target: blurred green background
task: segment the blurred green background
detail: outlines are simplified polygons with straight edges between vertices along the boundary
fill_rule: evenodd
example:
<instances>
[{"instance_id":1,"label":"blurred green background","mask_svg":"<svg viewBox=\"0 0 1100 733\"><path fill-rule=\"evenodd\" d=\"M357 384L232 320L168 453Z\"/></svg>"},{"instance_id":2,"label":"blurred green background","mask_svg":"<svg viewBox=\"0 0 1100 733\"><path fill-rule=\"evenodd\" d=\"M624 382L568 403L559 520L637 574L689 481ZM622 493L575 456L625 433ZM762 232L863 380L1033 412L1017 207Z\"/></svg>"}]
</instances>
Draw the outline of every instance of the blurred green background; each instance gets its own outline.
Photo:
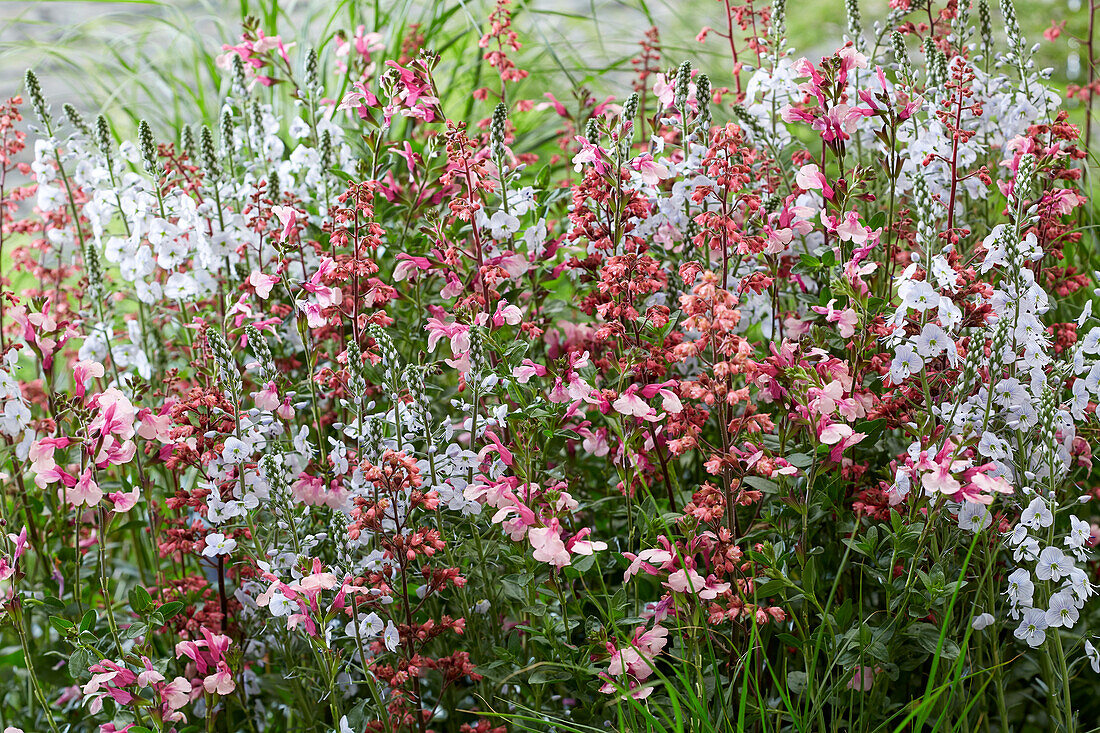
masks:
<instances>
[{"instance_id":1,"label":"blurred green background","mask_svg":"<svg viewBox=\"0 0 1100 733\"><path fill-rule=\"evenodd\" d=\"M332 34L362 24L387 35L387 55L396 52L400 28L418 22L428 38L427 46L444 54L452 87L467 99L481 57L476 43L485 30L492 3L481 0L346 0L278 1L153 0L60 2L0 2L0 96L20 92L23 69L34 66L57 110L66 101L89 113L106 112L121 128L143 116L162 130L216 114L222 77L213 62L223 43L237 39L241 17L254 14L266 31L299 43L290 53L303 54L307 43L332 51ZM666 67L690 57L710 73L716 87L730 84L729 50L724 39L713 35L702 45L694 39L703 25L725 30L727 9L721 0L515 0L512 5L514 25L524 46L519 65L532 73L520 93L529 98L541 98L545 90L564 98L581 84L600 94L620 93L629 88L630 64L644 31L653 24L659 28ZM1028 43L1039 43L1038 64L1053 68L1056 84L1084 83L1086 60L1081 44L1070 36L1085 36L1089 19L1081 0L1016 0L1017 11ZM831 52L845 36L844 0L788 0L789 43L801 54L812 56ZM861 5L867 38L889 13L886 0L864 0ZM1059 40L1049 43L1042 35L1054 19L1067 25ZM997 0L991 3L994 30L1004 33ZM916 21L928 15L919 11L908 16Z\"/></svg>"}]
</instances>

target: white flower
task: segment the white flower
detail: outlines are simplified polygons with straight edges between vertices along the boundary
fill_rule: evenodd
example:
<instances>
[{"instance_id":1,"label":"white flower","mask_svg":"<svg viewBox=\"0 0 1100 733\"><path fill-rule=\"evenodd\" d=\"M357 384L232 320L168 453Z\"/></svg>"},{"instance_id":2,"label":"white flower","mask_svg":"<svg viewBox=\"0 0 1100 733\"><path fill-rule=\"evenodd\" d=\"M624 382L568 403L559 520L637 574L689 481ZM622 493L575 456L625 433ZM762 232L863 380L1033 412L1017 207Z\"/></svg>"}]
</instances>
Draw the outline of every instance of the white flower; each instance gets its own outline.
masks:
<instances>
[{"instance_id":1,"label":"white flower","mask_svg":"<svg viewBox=\"0 0 1100 733\"><path fill-rule=\"evenodd\" d=\"M1064 543L1074 548L1080 548L1086 545L1091 536L1091 528L1088 522L1080 519L1074 515L1070 515L1071 529Z\"/></svg>"},{"instance_id":2,"label":"white flower","mask_svg":"<svg viewBox=\"0 0 1100 733\"><path fill-rule=\"evenodd\" d=\"M1070 592L1062 591L1051 596L1049 608L1046 613L1046 621L1048 626L1054 628L1061 627L1072 628L1080 616Z\"/></svg>"},{"instance_id":3,"label":"white flower","mask_svg":"<svg viewBox=\"0 0 1100 733\"><path fill-rule=\"evenodd\" d=\"M225 463L234 465L242 463L249 458L252 452L252 447L247 443L235 437L231 436L224 441L222 454L222 458Z\"/></svg>"},{"instance_id":4,"label":"white flower","mask_svg":"<svg viewBox=\"0 0 1100 733\"><path fill-rule=\"evenodd\" d=\"M391 619L387 623L383 637L383 640L387 649L392 652L396 650L400 642L400 637L397 628Z\"/></svg>"},{"instance_id":5,"label":"white flower","mask_svg":"<svg viewBox=\"0 0 1100 733\"><path fill-rule=\"evenodd\" d=\"M495 240L500 241L504 240L518 231L520 224L519 219L515 216L502 210L498 210L484 223L489 228L491 237Z\"/></svg>"},{"instance_id":6,"label":"white flower","mask_svg":"<svg viewBox=\"0 0 1100 733\"><path fill-rule=\"evenodd\" d=\"M900 384L912 374L921 370L925 363L909 344L902 344L897 350L889 372L891 383Z\"/></svg>"},{"instance_id":7,"label":"white flower","mask_svg":"<svg viewBox=\"0 0 1100 733\"><path fill-rule=\"evenodd\" d=\"M1037 538L1025 535L1024 537L1016 547L1013 552L1013 558L1015 562L1020 562L1024 560L1033 560L1038 556L1040 549Z\"/></svg>"},{"instance_id":8,"label":"white flower","mask_svg":"<svg viewBox=\"0 0 1100 733\"><path fill-rule=\"evenodd\" d=\"M1037 495L1029 504L1022 513L1020 520L1022 524L1033 529L1037 529L1050 527L1053 523L1053 514L1047 506L1046 501Z\"/></svg>"},{"instance_id":9,"label":"white flower","mask_svg":"<svg viewBox=\"0 0 1100 733\"><path fill-rule=\"evenodd\" d=\"M1034 586L1029 573L1025 568L1017 568L1008 578L1008 590L1005 592L1013 606L1021 605L1028 606L1033 602L1034 590Z\"/></svg>"},{"instance_id":10,"label":"white flower","mask_svg":"<svg viewBox=\"0 0 1100 733\"><path fill-rule=\"evenodd\" d=\"M927 323L914 341L917 353L924 358L934 358L948 348L954 349L954 345L943 329L939 325L932 323Z\"/></svg>"},{"instance_id":11,"label":"white flower","mask_svg":"<svg viewBox=\"0 0 1100 733\"><path fill-rule=\"evenodd\" d=\"M1100 654L1089 639L1084 642L1084 649L1085 655L1095 673L1100 673Z\"/></svg>"},{"instance_id":12,"label":"white flower","mask_svg":"<svg viewBox=\"0 0 1100 733\"><path fill-rule=\"evenodd\" d=\"M1008 443L991 432L987 431L983 434L978 446L979 452L985 456L997 460L1002 460L1008 455Z\"/></svg>"},{"instance_id":13,"label":"white flower","mask_svg":"<svg viewBox=\"0 0 1100 733\"><path fill-rule=\"evenodd\" d=\"M1075 567L1069 573L1067 582L1063 586L1072 592L1078 606L1081 607L1089 596L1093 594L1093 588L1089 580L1089 575L1082 569Z\"/></svg>"},{"instance_id":14,"label":"white flower","mask_svg":"<svg viewBox=\"0 0 1100 733\"><path fill-rule=\"evenodd\" d=\"M1055 547L1047 547L1040 553L1035 570L1037 578L1041 580L1051 580L1056 582L1068 574L1074 566L1071 558L1060 549Z\"/></svg>"},{"instance_id":15,"label":"white flower","mask_svg":"<svg viewBox=\"0 0 1100 733\"><path fill-rule=\"evenodd\" d=\"M1033 649L1041 645L1045 642L1047 624L1045 612L1039 609L1028 609L1025 614L1014 634L1018 639L1026 641Z\"/></svg>"},{"instance_id":16,"label":"white flower","mask_svg":"<svg viewBox=\"0 0 1100 733\"><path fill-rule=\"evenodd\" d=\"M899 288L899 294L902 300L902 306L924 312L938 303L939 297L935 289L927 281L914 281L910 280L903 283Z\"/></svg>"},{"instance_id":17,"label":"white flower","mask_svg":"<svg viewBox=\"0 0 1100 733\"><path fill-rule=\"evenodd\" d=\"M987 612L974 617L971 624L972 628L976 631L981 631L988 627L994 623L994 618L991 614Z\"/></svg>"},{"instance_id":18,"label":"white flower","mask_svg":"<svg viewBox=\"0 0 1100 733\"><path fill-rule=\"evenodd\" d=\"M359 619L358 631L360 637L365 638L374 637L383 630L384 626L380 617L375 612L372 612ZM345 633L350 637L356 637L356 626L354 621L349 621L345 627Z\"/></svg>"},{"instance_id":19,"label":"white flower","mask_svg":"<svg viewBox=\"0 0 1100 733\"><path fill-rule=\"evenodd\" d=\"M169 277L164 286L164 294L168 299L180 301L188 299L196 295L199 291L198 285L196 281L191 275L184 273L174 272Z\"/></svg>"},{"instance_id":20,"label":"white flower","mask_svg":"<svg viewBox=\"0 0 1100 733\"><path fill-rule=\"evenodd\" d=\"M205 546L201 554L207 557L214 557L220 555L228 555L236 548L237 543L234 539L226 538L224 534L220 533L210 533L205 539Z\"/></svg>"},{"instance_id":21,"label":"white flower","mask_svg":"<svg viewBox=\"0 0 1100 733\"><path fill-rule=\"evenodd\" d=\"M960 528L968 530L975 533L983 530L989 526L992 521L992 517L987 507L981 504L968 501L964 502L958 513L958 521Z\"/></svg>"},{"instance_id":22,"label":"white flower","mask_svg":"<svg viewBox=\"0 0 1100 733\"><path fill-rule=\"evenodd\" d=\"M516 216L522 216L535 208L536 203L535 196L535 191L533 187L528 186L515 190L507 190L506 196L510 212Z\"/></svg>"}]
</instances>

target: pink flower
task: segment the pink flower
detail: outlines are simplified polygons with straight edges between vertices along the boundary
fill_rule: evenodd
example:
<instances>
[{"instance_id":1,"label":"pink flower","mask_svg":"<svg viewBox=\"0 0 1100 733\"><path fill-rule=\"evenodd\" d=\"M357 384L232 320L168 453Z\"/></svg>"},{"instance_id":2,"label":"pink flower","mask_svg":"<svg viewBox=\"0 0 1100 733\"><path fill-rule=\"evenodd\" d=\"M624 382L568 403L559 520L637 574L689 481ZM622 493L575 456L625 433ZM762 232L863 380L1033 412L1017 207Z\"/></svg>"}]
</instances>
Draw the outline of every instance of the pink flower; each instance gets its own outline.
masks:
<instances>
[{"instance_id":1,"label":"pink flower","mask_svg":"<svg viewBox=\"0 0 1100 733\"><path fill-rule=\"evenodd\" d=\"M829 423L823 418L818 427L818 438L823 444L834 446L830 453L830 460L840 463L843 450L859 443L865 438L866 434L854 432L850 426L842 423Z\"/></svg>"},{"instance_id":2,"label":"pink flower","mask_svg":"<svg viewBox=\"0 0 1100 733\"><path fill-rule=\"evenodd\" d=\"M83 360L76 363L73 368L74 372L74 392L75 396L82 397L85 395L87 387L93 378L102 378L105 372L102 363L87 360Z\"/></svg>"},{"instance_id":3,"label":"pink flower","mask_svg":"<svg viewBox=\"0 0 1100 733\"><path fill-rule=\"evenodd\" d=\"M562 539L555 521L552 526L539 528L531 528L528 532L528 539L534 551L533 556L535 560L552 564L559 569L570 564L570 556Z\"/></svg>"},{"instance_id":4,"label":"pink flower","mask_svg":"<svg viewBox=\"0 0 1100 733\"><path fill-rule=\"evenodd\" d=\"M393 279L400 282L408 279L410 275L414 276L419 271L425 271L430 270L432 266L430 260L425 257L416 257L403 253L398 253L395 258L399 261L393 272Z\"/></svg>"},{"instance_id":5,"label":"pink flower","mask_svg":"<svg viewBox=\"0 0 1100 733\"><path fill-rule=\"evenodd\" d=\"M875 668L864 666L858 666L851 679L847 684L847 688L855 691L864 692L868 692L872 687L876 670Z\"/></svg>"},{"instance_id":6,"label":"pink flower","mask_svg":"<svg viewBox=\"0 0 1100 733\"><path fill-rule=\"evenodd\" d=\"M377 97L362 81L357 81L352 84L352 89L346 93L336 111L355 110L360 119L366 119L370 117L369 108L376 108L381 105Z\"/></svg>"},{"instance_id":7,"label":"pink flower","mask_svg":"<svg viewBox=\"0 0 1100 733\"><path fill-rule=\"evenodd\" d=\"M692 568L682 568L670 574L664 585L675 592L686 593L697 593L705 588L706 582L704 578L696 571Z\"/></svg>"},{"instance_id":8,"label":"pink flower","mask_svg":"<svg viewBox=\"0 0 1100 733\"><path fill-rule=\"evenodd\" d=\"M268 382L262 390L250 393L258 409L266 411L273 411L279 406L280 401L276 387L274 382Z\"/></svg>"},{"instance_id":9,"label":"pink flower","mask_svg":"<svg viewBox=\"0 0 1100 733\"><path fill-rule=\"evenodd\" d=\"M116 513L122 513L130 511L139 501L141 496L139 487L135 486L130 492L113 492L108 495L108 499L114 504L113 511Z\"/></svg>"},{"instance_id":10,"label":"pink flower","mask_svg":"<svg viewBox=\"0 0 1100 733\"><path fill-rule=\"evenodd\" d=\"M599 541L591 541L586 538L592 533L590 528L584 528L565 543L566 550L575 554L586 555L591 555L598 551L606 550L608 546L605 542Z\"/></svg>"},{"instance_id":11,"label":"pink flower","mask_svg":"<svg viewBox=\"0 0 1100 733\"><path fill-rule=\"evenodd\" d=\"M838 334L843 338L849 338L854 335L856 326L858 323L858 316L853 309L849 308L842 310L834 309L835 299L831 299L825 307L817 306L812 306L812 310L820 314L826 315L826 321L832 323L838 323Z\"/></svg>"},{"instance_id":12,"label":"pink flower","mask_svg":"<svg viewBox=\"0 0 1100 733\"><path fill-rule=\"evenodd\" d=\"M638 571L644 569L648 575L655 575L661 570L652 563L662 566L672 562L673 556L666 550L658 548L652 548L640 551L637 555L630 553L624 553L625 557L632 562L624 574L624 582L629 581Z\"/></svg>"},{"instance_id":13,"label":"pink flower","mask_svg":"<svg viewBox=\"0 0 1100 733\"><path fill-rule=\"evenodd\" d=\"M649 153L644 153L632 159L629 163L629 167L636 171L640 174L644 184L654 186L659 184L661 180L668 178L670 174L668 168L661 164L657 163Z\"/></svg>"},{"instance_id":14,"label":"pink flower","mask_svg":"<svg viewBox=\"0 0 1100 733\"><path fill-rule=\"evenodd\" d=\"M281 281L281 277L274 275L268 275L258 271L253 271L250 275L248 281L251 286L255 289L257 295L262 299L268 298L274 285Z\"/></svg>"},{"instance_id":15,"label":"pink flower","mask_svg":"<svg viewBox=\"0 0 1100 733\"><path fill-rule=\"evenodd\" d=\"M114 387L111 387L90 399L90 405L96 408L98 412L89 425L88 430L91 435L102 435L113 434L124 440L132 438L134 434L134 423L136 416L136 410L124 394Z\"/></svg>"},{"instance_id":16,"label":"pink flower","mask_svg":"<svg viewBox=\"0 0 1100 733\"><path fill-rule=\"evenodd\" d=\"M575 136L575 140L581 144L581 150L576 154L572 160L575 172L581 172L586 164L592 165L600 175L608 174L609 168L607 157L601 148L589 142L583 137Z\"/></svg>"},{"instance_id":17,"label":"pink flower","mask_svg":"<svg viewBox=\"0 0 1100 733\"><path fill-rule=\"evenodd\" d=\"M336 264L331 258L325 257L321 262L318 269L309 280L302 284L303 289L313 294L317 298L317 303L322 309L339 304L342 300L341 290L323 284L323 280L336 270Z\"/></svg>"},{"instance_id":18,"label":"pink flower","mask_svg":"<svg viewBox=\"0 0 1100 733\"><path fill-rule=\"evenodd\" d=\"M67 500L75 507L86 505L90 507L98 504L104 496L97 483L93 480L91 468L87 468L80 475L75 485L67 490L65 495Z\"/></svg>"},{"instance_id":19,"label":"pink flower","mask_svg":"<svg viewBox=\"0 0 1100 733\"><path fill-rule=\"evenodd\" d=\"M637 395L638 385L631 385L612 404L613 409L624 415L630 415L638 418L652 421L657 419L656 410L648 405L642 398Z\"/></svg>"},{"instance_id":20,"label":"pink flower","mask_svg":"<svg viewBox=\"0 0 1100 733\"><path fill-rule=\"evenodd\" d=\"M796 183L798 187L807 190L822 190L824 197L829 200L832 200L834 193L825 176L816 164L808 164L801 167L796 175Z\"/></svg>"},{"instance_id":21,"label":"pink flower","mask_svg":"<svg viewBox=\"0 0 1100 733\"><path fill-rule=\"evenodd\" d=\"M512 372L513 376L519 384L526 384L532 377L537 376L541 377L547 375L547 370L544 366L537 364L529 359L524 359L520 366L515 367Z\"/></svg>"},{"instance_id":22,"label":"pink flower","mask_svg":"<svg viewBox=\"0 0 1100 733\"><path fill-rule=\"evenodd\" d=\"M278 241L283 242L287 240L296 229L297 226L298 212L291 207L277 205L272 207L272 211L278 218L283 226L281 232L277 235Z\"/></svg>"},{"instance_id":23,"label":"pink flower","mask_svg":"<svg viewBox=\"0 0 1100 733\"><path fill-rule=\"evenodd\" d=\"M185 706L189 701L192 689L192 685L186 678L178 676L160 690L160 694L164 705L171 710L177 710Z\"/></svg>"},{"instance_id":24,"label":"pink flower","mask_svg":"<svg viewBox=\"0 0 1100 733\"><path fill-rule=\"evenodd\" d=\"M208 693L221 695L223 696L231 694L235 689L235 681L227 663L224 661L217 662L217 672L204 678L203 683L204 688Z\"/></svg>"},{"instance_id":25,"label":"pink flower","mask_svg":"<svg viewBox=\"0 0 1100 733\"><path fill-rule=\"evenodd\" d=\"M670 380L666 382L658 384L648 385L640 389L641 396L646 399L650 399L659 394L662 398L662 408L667 412L675 414L682 412L683 408L679 397L673 392L666 388L676 384L675 380Z\"/></svg>"},{"instance_id":26,"label":"pink flower","mask_svg":"<svg viewBox=\"0 0 1100 733\"><path fill-rule=\"evenodd\" d=\"M835 227L835 230L842 241L850 241L857 246L861 245L866 242L869 237L869 230L859 222L857 212L853 211L848 211L844 218L844 221Z\"/></svg>"}]
</instances>

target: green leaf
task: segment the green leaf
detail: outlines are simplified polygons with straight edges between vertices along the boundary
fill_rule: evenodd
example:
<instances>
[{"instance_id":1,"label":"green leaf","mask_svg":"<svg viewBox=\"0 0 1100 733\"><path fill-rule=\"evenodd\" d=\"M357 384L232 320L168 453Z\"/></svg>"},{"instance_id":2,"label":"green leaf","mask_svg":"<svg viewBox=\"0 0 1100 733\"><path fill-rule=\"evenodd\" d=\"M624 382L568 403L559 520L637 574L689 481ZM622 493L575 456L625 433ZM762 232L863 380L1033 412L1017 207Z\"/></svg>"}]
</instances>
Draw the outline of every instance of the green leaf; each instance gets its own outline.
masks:
<instances>
[{"instance_id":1,"label":"green leaf","mask_svg":"<svg viewBox=\"0 0 1100 733\"><path fill-rule=\"evenodd\" d=\"M63 635L67 635L71 633L75 627L74 623L64 618L57 616L51 616L49 619L50 624L59 632Z\"/></svg>"},{"instance_id":2,"label":"green leaf","mask_svg":"<svg viewBox=\"0 0 1100 733\"><path fill-rule=\"evenodd\" d=\"M98 620L97 612L93 609L89 609L83 616L79 625L79 630L82 632L90 631L95 625Z\"/></svg>"},{"instance_id":3,"label":"green leaf","mask_svg":"<svg viewBox=\"0 0 1100 733\"><path fill-rule=\"evenodd\" d=\"M562 681L573 679L574 675L567 670L555 668L551 668L543 667L533 672L528 679L529 683L534 684L546 683Z\"/></svg>"},{"instance_id":4,"label":"green leaf","mask_svg":"<svg viewBox=\"0 0 1100 733\"><path fill-rule=\"evenodd\" d=\"M767 493L775 493L779 488L776 482L760 476L749 475L744 477L742 481L755 489Z\"/></svg>"},{"instance_id":5,"label":"green leaf","mask_svg":"<svg viewBox=\"0 0 1100 733\"><path fill-rule=\"evenodd\" d=\"M183 609L185 604L182 602L174 601L172 602L166 603L159 607L158 611L163 615L165 619L169 619L177 614Z\"/></svg>"},{"instance_id":6,"label":"green leaf","mask_svg":"<svg viewBox=\"0 0 1100 733\"><path fill-rule=\"evenodd\" d=\"M69 658L67 667L69 675L74 679L78 679L84 676L87 672L89 667L95 660L95 655L90 649L82 648L77 648Z\"/></svg>"},{"instance_id":7,"label":"green leaf","mask_svg":"<svg viewBox=\"0 0 1100 733\"><path fill-rule=\"evenodd\" d=\"M128 594L131 607L135 613L144 614L154 606L153 601L149 593L142 586L138 585L131 589Z\"/></svg>"}]
</instances>

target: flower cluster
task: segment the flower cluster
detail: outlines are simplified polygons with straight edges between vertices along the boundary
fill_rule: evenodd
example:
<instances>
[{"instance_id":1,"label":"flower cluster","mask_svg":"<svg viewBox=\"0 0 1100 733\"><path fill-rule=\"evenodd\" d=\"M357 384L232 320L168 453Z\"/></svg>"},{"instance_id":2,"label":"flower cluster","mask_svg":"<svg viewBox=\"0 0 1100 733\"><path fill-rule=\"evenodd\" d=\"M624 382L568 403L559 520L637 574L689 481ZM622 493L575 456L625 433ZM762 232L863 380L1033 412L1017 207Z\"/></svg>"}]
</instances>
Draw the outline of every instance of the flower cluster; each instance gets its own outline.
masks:
<instances>
[{"instance_id":1,"label":"flower cluster","mask_svg":"<svg viewBox=\"0 0 1100 733\"><path fill-rule=\"evenodd\" d=\"M581 88L570 105L542 89L521 41L526 8L498 0L471 55L444 51L418 27L338 29L319 51L268 33L252 18L216 62L228 79L218 117L170 133L140 122L130 140L67 105L58 116L29 72L26 94L0 106L0 605L22 683L0 701L3 720L31 731L274 730L503 733L507 728L667 730L688 704L726 729L819 729L860 716L867 730L929 721L1074 730L1098 684L1079 669L1099 669L1095 587L1100 491L1089 482L1100 392L1100 333L1094 317L1086 142L1031 57L1009 0L1000 2L1009 49L995 54L987 2L895 3L887 22L865 28L857 1L847 1L847 42L819 60L797 56L786 37L785 3L721 2L725 30L702 30L729 42L733 90L687 62L668 69L656 27L645 33L631 90L602 99ZM469 62L500 87L455 84Z\"/></svg>"}]
</instances>

